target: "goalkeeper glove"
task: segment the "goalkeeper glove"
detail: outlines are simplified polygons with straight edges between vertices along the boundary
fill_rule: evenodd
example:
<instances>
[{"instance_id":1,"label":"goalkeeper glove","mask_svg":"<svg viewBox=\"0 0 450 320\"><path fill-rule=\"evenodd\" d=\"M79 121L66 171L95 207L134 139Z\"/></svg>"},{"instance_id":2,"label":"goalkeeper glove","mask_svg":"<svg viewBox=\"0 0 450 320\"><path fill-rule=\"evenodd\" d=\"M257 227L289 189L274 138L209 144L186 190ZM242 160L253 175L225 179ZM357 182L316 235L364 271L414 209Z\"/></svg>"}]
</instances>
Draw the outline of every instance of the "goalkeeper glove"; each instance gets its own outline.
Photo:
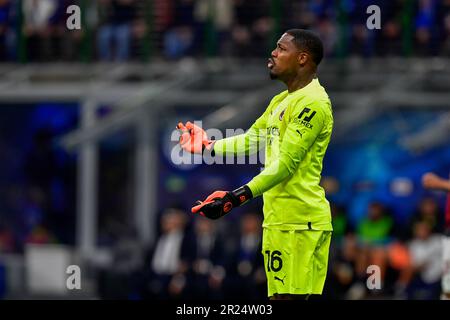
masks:
<instances>
[{"instance_id":1,"label":"goalkeeper glove","mask_svg":"<svg viewBox=\"0 0 450 320\"><path fill-rule=\"evenodd\" d=\"M192 213L198 213L208 218L213 219L217 219L225 215L230 212L234 208L240 206L253 197L252 193L250 189L247 185L243 186L233 191L215 191L204 200L206 201L197 201L195 206L191 209Z\"/></svg>"},{"instance_id":2,"label":"goalkeeper glove","mask_svg":"<svg viewBox=\"0 0 450 320\"><path fill-rule=\"evenodd\" d=\"M204 150L212 150L214 142L208 139L206 132L200 127L188 121L185 126L181 121L177 126L177 129L181 131L181 136L179 142L183 150L191 153L202 154Z\"/></svg>"}]
</instances>

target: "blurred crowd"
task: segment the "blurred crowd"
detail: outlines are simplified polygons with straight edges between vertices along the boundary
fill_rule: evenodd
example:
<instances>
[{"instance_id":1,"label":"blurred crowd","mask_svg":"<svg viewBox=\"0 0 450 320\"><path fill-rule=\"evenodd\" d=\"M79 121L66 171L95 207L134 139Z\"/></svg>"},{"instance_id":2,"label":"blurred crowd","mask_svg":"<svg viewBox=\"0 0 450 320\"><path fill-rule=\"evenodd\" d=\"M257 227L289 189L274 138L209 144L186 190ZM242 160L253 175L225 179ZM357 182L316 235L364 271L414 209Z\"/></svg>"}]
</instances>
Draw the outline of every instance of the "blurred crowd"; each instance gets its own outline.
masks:
<instances>
[{"instance_id":1,"label":"blurred crowd","mask_svg":"<svg viewBox=\"0 0 450 320\"><path fill-rule=\"evenodd\" d=\"M184 210L177 208L167 208L160 217L159 235L155 244L150 250L136 250L139 246L126 234L115 250L114 268L102 271L100 279L101 297L108 299L251 299L266 299L266 279L261 248L262 231L261 227L262 213L250 211L236 217L215 221L198 216L191 220ZM443 211L434 198L426 196L420 202L416 210L404 224L396 224L387 206L375 200L368 205L366 217L353 227L348 220L344 207L332 204L334 234L330 253L329 272L323 295L317 299L384 299L439 300L441 295L442 257L442 239L444 230ZM380 274L379 287L370 288L366 281L372 273L370 265L376 265Z\"/></svg>"},{"instance_id":2,"label":"blurred crowd","mask_svg":"<svg viewBox=\"0 0 450 320\"><path fill-rule=\"evenodd\" d=\"M0 0L0 61L146 61L154 56L175 59L190 56L266 57L282 31L291 28L307 28L316 31L323 39L327 56L338 57L357 55L366 57L379 56L448 56L450 52L450 0L303 0L291 1L269 0L113 0ZM72 3L81 7L81 30L68 30L66 23L69 15L66 10ZM379 5L381 30L369 30L365 24L370 15L366 10L371 5Z\"/></svg>"},{"instance_id":3,"label":"blurred crowd","mask_svg":"<svg viewBox=\"0 0 450 320\"><path fill-rule=\"evenodd\" d=\"M266 281L264 272L263 257L261 253L261 215L254 212L245 213L230 225L223 221L219 223L200 216L190 219L186 212L178 208L168 208L161 214L160 221L159 235L154 245L147 250L141 249L130 234L126 234L117 241L117 246L114 246L114 260L113 267L99 271L99 296L104 299L147 299L156 300L179 299L264 299L266 295Z\"/></svg>"},{"instance_id":4,"label":"blurred crowd","mask_svg":"<svg viewBox=\"0 0 450 320\"><path fill-rule=\"evenodd\" d=\"M401 223L396 222L388 206L376 200L369 204L366 217L353 226L349 224L343 207L332 205L334 236L330 253L330 263L327 294L333 299L373 299L390 297L395 299L422 300L439 299L441 292L441 278L443 270L442 241L444 230L444 209L440 208L436 199L431 196L426 196L418 203L416 211L411 214L408 220ZM374 272L367 268L372 265L379 267L380 275L380 288L368 289L367 280Z\"/></svg>"}]
</instances>

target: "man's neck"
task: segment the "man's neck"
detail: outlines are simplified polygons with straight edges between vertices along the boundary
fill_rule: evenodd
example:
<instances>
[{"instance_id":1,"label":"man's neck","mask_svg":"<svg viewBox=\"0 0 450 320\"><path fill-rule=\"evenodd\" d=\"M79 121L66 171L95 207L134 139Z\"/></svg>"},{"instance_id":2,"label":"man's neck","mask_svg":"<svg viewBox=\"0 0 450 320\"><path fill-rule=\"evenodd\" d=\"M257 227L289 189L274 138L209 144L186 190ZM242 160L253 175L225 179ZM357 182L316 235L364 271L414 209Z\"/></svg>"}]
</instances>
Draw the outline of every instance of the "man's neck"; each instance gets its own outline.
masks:
<instances>
[{"instance_id":1,"label":"man's neck","mask_svg":"<svg viewBox=\"0 0 450 320\"><path fill-rule=\"evenodd\" d=\"M316 77L316 73L313 73L309 74L299 74L294 78L285 82L288 88L288 92L291 93L306 86Z\"/></svg>"}]
</instances>

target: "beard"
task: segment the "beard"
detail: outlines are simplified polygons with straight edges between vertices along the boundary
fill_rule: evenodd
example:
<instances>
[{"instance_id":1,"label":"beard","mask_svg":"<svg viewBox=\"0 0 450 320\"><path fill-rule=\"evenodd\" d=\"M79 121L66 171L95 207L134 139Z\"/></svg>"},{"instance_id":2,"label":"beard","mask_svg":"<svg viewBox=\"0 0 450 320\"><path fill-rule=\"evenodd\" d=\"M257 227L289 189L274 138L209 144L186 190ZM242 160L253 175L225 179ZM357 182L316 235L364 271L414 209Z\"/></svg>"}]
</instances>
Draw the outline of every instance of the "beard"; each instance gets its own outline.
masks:
<instances>
[{"instance_id":1,"label":"beard","mask_svg":"<svg viewBox=\"0 0 450 320\"><path fill-rule=\"evenodd\" d=\"M271 80L275 80L278 79L278 75L276 74L271 70L270 69L269 75Z\"/></svg>"}]
</instances>

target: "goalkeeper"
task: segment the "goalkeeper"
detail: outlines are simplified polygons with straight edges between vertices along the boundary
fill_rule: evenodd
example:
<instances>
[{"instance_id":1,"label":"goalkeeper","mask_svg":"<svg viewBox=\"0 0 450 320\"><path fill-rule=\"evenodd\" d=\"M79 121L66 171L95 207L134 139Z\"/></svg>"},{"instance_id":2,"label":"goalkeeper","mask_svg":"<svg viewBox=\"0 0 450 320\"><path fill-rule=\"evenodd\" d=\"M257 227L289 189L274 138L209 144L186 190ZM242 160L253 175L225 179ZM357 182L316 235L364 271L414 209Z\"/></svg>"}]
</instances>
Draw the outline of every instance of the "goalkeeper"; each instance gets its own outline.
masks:
<instances>
[{"instance_id":1,"label":"goalkeeper","mask_svg":"<svg viewBox=\"0 0 450 320\"><path fill-rule=\"evenodd\" d=\"M253 198L263 195L264 204L263 241L263 253L268 286L268 296L272 299L307 299L309 295L322 293L327 272L328 258L332 229L330 208L323 189L320 185L323 158L330 140L333 124L332 108L328 95L317 79L317 68L323 57L323 46L321 40L312 32L300 29L293 29L285 32L277 42L277 46L272 52L267 64L271 79L277 79L286 84L287 89L274 97L264 113L259 117L245 134L210 142L204 130L190 122L185 124L179 123L177 127L182 131L180 142L182 149L192 153L211 152L219 156L229 154L248 154L259 149L254 146L261 142L265 144L266 161L264 170L245 185L233 191L215 191L203 201L198 201L191 211L213 219L219 218Z\"/></svg>"}]
</instances>

